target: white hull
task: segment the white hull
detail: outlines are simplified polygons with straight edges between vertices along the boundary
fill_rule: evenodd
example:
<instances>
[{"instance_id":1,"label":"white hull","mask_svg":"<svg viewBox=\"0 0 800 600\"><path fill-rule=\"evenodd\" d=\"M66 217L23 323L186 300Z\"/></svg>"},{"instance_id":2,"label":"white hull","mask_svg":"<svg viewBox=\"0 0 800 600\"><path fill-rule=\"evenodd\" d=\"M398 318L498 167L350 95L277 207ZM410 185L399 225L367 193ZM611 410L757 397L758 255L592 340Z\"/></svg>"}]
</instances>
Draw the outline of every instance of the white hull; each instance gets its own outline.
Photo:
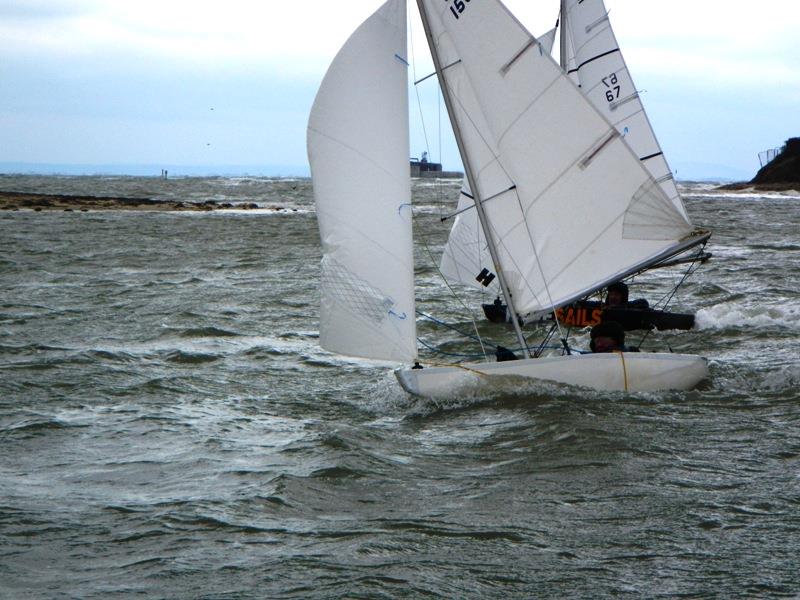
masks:
<instances>
[{"instance_id":1,"label":"white hull","mask_svg":"<svg viewBox=\"0 0 800 600\"><path fill-rule=\"evenodd\" d=\"M473 390L494 385L496 377L520 377L584 387L604 391L623 391L632 392L691 389L709 375L706 358L692 355L659 353L610 353L606 354L589 354L498 362L476 363L463 363L457 366L416 369L397 369L395 373L402 387L411 394L433 398L449 398L466 389Z\"/></svg>"}]
</instances>

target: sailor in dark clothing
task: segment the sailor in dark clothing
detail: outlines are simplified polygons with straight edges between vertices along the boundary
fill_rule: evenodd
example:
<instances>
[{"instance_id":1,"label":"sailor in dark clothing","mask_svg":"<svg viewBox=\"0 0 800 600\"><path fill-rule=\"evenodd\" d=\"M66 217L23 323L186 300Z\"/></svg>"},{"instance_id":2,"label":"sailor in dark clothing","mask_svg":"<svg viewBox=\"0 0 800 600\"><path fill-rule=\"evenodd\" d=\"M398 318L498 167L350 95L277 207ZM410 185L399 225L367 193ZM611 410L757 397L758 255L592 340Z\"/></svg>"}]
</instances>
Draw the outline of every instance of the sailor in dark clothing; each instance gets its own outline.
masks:
<instances>
[{"instance_id":1,"label":"sailor in dark clothing","mask_svg":"<svg viewBox=\"0 0 800 600\"><path fill-rule=\"evenodd\" d=\"M622 352L627 350L625 347L625 332L623 328L618 322L608 321L599 324L593 327L590 334L591 339L590 344L590 348L593 353L599 353Z\"/></svg>"},{"instance_id":2,"label":"sailor in dark clothing","mask_svg":"<svg viewBox=\"0 0 800 600\"><path fill-rule=\"evenodd\" d=\"M605 305L608 307L624 307L628 304L629 292L627 284L619 281L608 286Z\"/></svg>"},{"instance_id":3,"label":"sailor in dark clothing","mask_svg":"<svg viewBox=\"0 0 800 600\"><path fill-rule=\"evenodd\" d=\"M650 305L646 299L637 299L629 302L629 292L628 285L622 282L617 282L608 286L605 304L605 308L620 308L647 309Z\"/></svg>"}]
</instances>

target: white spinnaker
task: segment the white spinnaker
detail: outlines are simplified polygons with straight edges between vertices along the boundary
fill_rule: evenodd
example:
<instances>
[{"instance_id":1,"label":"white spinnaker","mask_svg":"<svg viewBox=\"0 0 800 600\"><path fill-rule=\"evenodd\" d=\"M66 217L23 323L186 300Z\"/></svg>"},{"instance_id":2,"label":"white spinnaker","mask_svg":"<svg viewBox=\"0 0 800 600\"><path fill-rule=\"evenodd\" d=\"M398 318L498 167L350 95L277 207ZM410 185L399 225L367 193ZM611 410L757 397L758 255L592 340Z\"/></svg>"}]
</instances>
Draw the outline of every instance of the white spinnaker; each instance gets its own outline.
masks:
<instances>
[{"instance_id":1,"label":"white spinnaker","mask_svg":"<svg viewBox=\"0 0 800 600\"><path fill-rule=\"evenodd\" d=\"M347 355L408 362L417 356L414 295L411 194L410 190L406 40L406 0L389 0L353 33L334 59L320 87L309 118L307 140L318 223L322 242L320 344L331 351Z\"/></svg>"},{"instance_id":2,"label":"white spinnaker","mask_svg":"<svg viewBox=\"0 0 800 600\"><path fill-rule=\"evenodd\" d=\"M482 200L502 268L520 314L543 311L570 302L622 274L650 263L672 250L693 231L613 127L567 78L563 71L498 0L467 3L458 15L449 4L434 0L418 0L426 15L449 91L466 149L465 166L473 171L478 197Z\"/></svg>"},{"instance_id":3,"label":"white spinnaker","mask_svg":"<svg viewBox=\"0 0 800 600\"><path fill-rule=\"evenodd\" d=\"M572 75L576 74L582 91L611 123L615 126L682 216L688 220L687 214L670 169L655 135L625 62L614 33L603 0L567 0L567 33L573 46L574 64L569 67Z\"/></svg>"}]
</instances>

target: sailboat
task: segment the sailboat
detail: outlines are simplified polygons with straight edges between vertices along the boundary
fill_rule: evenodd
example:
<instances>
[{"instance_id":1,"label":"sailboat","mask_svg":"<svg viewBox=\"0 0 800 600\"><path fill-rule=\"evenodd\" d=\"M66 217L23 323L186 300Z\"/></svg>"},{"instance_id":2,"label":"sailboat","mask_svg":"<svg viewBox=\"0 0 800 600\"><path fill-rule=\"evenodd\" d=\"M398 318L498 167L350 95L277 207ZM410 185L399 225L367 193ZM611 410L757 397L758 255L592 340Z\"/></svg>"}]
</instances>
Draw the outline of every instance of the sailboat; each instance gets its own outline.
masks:
<instances>
[{"instance_id":1,"label":"sailboat","mask_svg":"<svg viewBox=\"0 0 800 600\"><path fill-rule=\"evenodd\" d=\"M706 241L711 233L694 228L611 121L588 99L550 55L499 0L466 1L417 0L417 4L443 96L465 170L466 185L459 204L459 216L478 222L490 261L477 275L485 282L496 282L512 314L547 314L642 269L675 256ZM340 354L405 363L394 374L408 393L431 397L450 397L465 388L492 386L499 378L520 377L604 390L639 391L692 388L708 375L706 359L695 355L640 352L582 354L572 352L565 338L563 355L534 357L516 319L512 321L524 359L497 362L472 362L446 366L420 365L417 354L409 151L405 0L387 0L345 43L326 73L311 111L308 128L308 149L322 246L320 338L321 347Z\"/></svg>"}]
</instances>

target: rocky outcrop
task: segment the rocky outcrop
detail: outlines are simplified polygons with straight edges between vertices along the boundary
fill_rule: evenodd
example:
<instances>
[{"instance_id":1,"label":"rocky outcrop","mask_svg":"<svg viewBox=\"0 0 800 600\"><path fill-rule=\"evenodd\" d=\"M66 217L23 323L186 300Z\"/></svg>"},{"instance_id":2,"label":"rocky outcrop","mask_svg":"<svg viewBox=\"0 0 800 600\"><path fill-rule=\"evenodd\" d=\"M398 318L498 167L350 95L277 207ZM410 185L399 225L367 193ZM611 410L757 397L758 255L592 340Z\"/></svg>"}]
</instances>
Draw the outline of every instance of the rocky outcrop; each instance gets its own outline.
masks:
<instances>
[{"instance_id":1,"label":"rocky outcrop","mask_svg":"<svg viewBox=\"0 0 800 600\"><path fill-rule=\"evenodd\" d=\"M800 138L790 138L786 142L780 153L771 161L759 170L755 177L750 182L740 182L723 185L716 189L734 191L770 191L783 192L800 191Z\"/></svg>"},{"instance_id":2,"label":"rocky outcrop","mask_svg":"<svg viewBox=\"0 0 800 600\"><path fill-rule=\"evenodd\" d=\"M58 210L68 212L76 210L85 211L94 210L173 211L208 211L220 209L243 209L250 210L260 208L256 203L240 203L235 205L230 203L221 203L211 200L199 203L139 198L53 194L44 194L0 191L0 210L33 210L37 212L44 210Z\"/></svg>"},{"instance_id":3,"label":"rocky outcrop","mask_svg":"<svg viewBox=\"0 0 800 600\"><path fill-rule=\"evenodd\" d=\"M750 183L757 185L772 184L796 184L800 183L800 138L792 138L787 140L781 153L770 162L758 171L755 177Z\"/></svg>"}]
</instances>

